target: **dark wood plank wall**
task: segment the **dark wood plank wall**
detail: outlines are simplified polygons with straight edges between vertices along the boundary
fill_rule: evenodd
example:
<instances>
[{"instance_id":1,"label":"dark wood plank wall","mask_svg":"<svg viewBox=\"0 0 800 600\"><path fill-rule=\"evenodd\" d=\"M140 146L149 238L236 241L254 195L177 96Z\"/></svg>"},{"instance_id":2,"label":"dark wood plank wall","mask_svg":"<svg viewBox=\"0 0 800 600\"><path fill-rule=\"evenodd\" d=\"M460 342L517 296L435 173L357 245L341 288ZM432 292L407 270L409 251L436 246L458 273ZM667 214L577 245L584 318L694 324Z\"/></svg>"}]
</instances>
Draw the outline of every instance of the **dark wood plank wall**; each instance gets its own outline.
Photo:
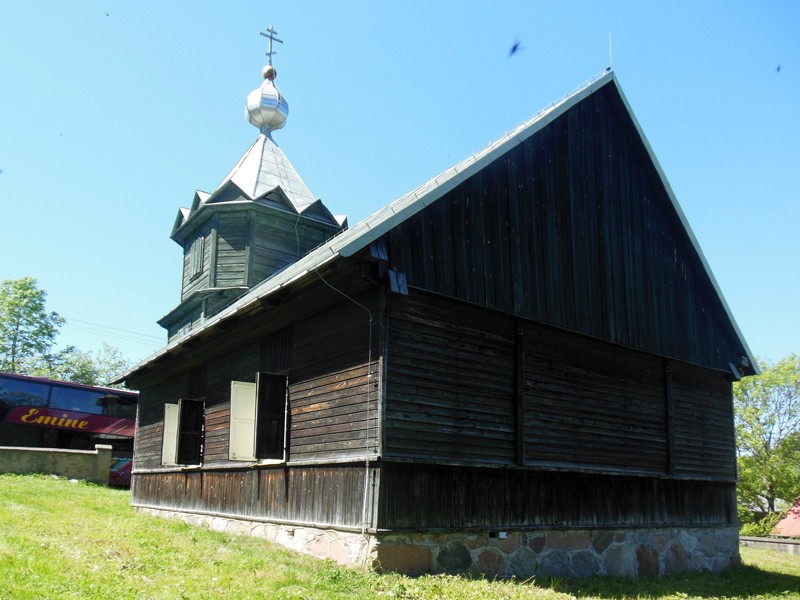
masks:
<instances>
[{"instance_id":1,"label":"dark wood plank wall","mask_svg":"<svg viewBox=\"0 0 800 600\"><path fill-rule=\"evenodd\" d=\"M667 464L666 416L663 360L648 354L625 349L549 327L526 323L524 327L525 359L525 458L528 465L570 464L576 467L595 467L641 473L664 474Z\"/></svg>"},{"instance_id":2,"label":"dark wood plank wall","mask_svg":"<svg viewBox=\"0 0 800 600\"><path fill-rule=\"evenodd\" d=\"M253 265L254 283L262 280L298 259L298 245L305 251L306 247L298 225L298 231L295 230L295 223L283 218L275 218L270 214L262 214L255 215L255 234L253 242Z\"/></svg>"},{"instance_id":3,"label":"dark wood plank wall","mask_svg":"<svg viewBox=\"0 0 800 600\"><path fill-rule=\"evenodd\" d=\"M373 479L375 468L367 474L363 465L337 466L326 465L313 467L280 467L218 471L213 470L138 474L132 495L133 505L156 506L166 509L175 508L187 511L197 511L235 516L289 521L319 525L359 527L361 523L365 481ZM368 496L369 506L373 501Z\"/></svg>"},{"instance_id":4,"label":"dark wood plank wall","mask_svg":"<svg viewBox=\"0 0 800 600\"><path fill-rule=\"evenodd\" d=\"M380 294L374 293L357 299L365 307L357 306L349 301L296 325L294 329L294 342L289 383L291 431L290 457L292 461L358 457L378 452L378 421L380 402L380 351L382 302ZM371 313L373 320L370 339L369 315L367 311ZM371 347L371 363L367 362Z\"/></svg>"},{"instance_id":5,"label":"dark wood plank wall","mask_svg":"<svg viewBox=\"0 0 800 600\"><path fill-rule=\"evenodd\" d=\"M261 342L253 342L228 355L209 362L207 368L207 374L205 400L205 430L203 460L204 464L228 460L229 450L230 398L231 381L255 382L256 374L260 366Z\"/></svg>"},{"instance_id":6,"label":"dark wood plank wall","mask_svg":"<svg viewBox=\"0 0 800 600\"><path fill-rule=\"evenodd\" d=\"M203 459L204 464L211 463L215 461L227 461L229 453L229 441L230 437L229 433L230 419L230 402L210 406L206 405L204 419L204 436Z\"/></svg>"},{"instance_id":7,"label":"dark wood plank wall","mask_svg":"<svg viewBox=\"0 0 800 600\"><path fill-rule=\"evenodd\" d=\"M505 314L493 313L462 303L455 303L426 294L413 294L407 298L388 303L389 351L387 365L385 435L387 456L428 460L450 460L476 464L513 464L515 452L513 322Z\"/></svg>"},{"instance_id":8,"label":"dark wood plank wall","mask_svg":"<svg viewBox=\"0 0 800 600\"><path fill-rule=\"evenodd\" d=\"M648 527L730 525L736 522L735 483L545 471L467 467L439 467L431 465L384 464L381 468L378 519L381 527L387 529L502 529L520 527L618 527L641 526Z\"/></svg>"},{"instance_id":9,"label":"dark wood plank wall","mask_svg":"<svg viewBox=\"0 0 800 600\"><path fill-rule=\"evenodd\" d=\"M216 216L217 226L216 287L238 286L245 285L247 261L248 214L244 211L233 211L231 212L218 212Z\"/></svg>"},{"instance_id":10,"label":"dark wood plank wall","mask_svg":"<svg viewBox=\"0 0 800 600\"><path fill-rule=\"evenodd\" d=\"M672 365L674 405L674 466L676 474L692 476L702 475L712 470L718 470L733 478L736 472L735 436L732 402L721 401L732 398L732 383L723 377L710 378L703 370L693 366L676 363Z\"/></svg>"},{"instance_id":11,"label":"dark wood plank wall","mask_svg":"<svg viewBox=\"0 0 800 600\"><path fill-rule=\"evenodd\" d=\"M254 221L255 225L252 254L253 284L263 280L290 264L332 236L335 231L333 227L309 223L307 219L293 216L262 209L254 212Z\"/></svg>"},{"instance_id":12,"label":"dark wood plank wall","mask_svg":"<svg viewBox=\"0 0 800 600\"><path fill-rule=\"evenodd\" d=\"M228 295L216 295L216 294L209 296L205 299L206 304L205 309L205 317L208 318L232 303L238 296L235 293ZM202 318L193 323L192 330L199 328L202 324Z\"/></svg>"},{"instance_id":13,"label":"dark wood plank wall","mask_svg":"<svg viewBox=\"0 0 800 600\"><path fill-rule=\"evenodd\" d=\"M179 398L187 396L188 386L188 375L185 373L162 382L156 386L148 386L140 391L137 413L137 424L136 435L134 439L134 464L136 468L152 468L161 466L161 456L163 436L164 404L176 402Z\"/></svg>"},{"instance_id":14,"label":"dark wood plank wall","mask_svg":"<svg viewBox=\"0 0 800 600\"><path fill-rule=\"evenodd\" d=\"M163 403L162 406L162 417L160 421L153 422L143 425L137 426L136 434L134 440L134 456L136 468L152 468L161 466L161 455L163 436Z\"/></svg>"},{"instance_id":15,"label":"dark wood plank wall","mask_svg":"<svg viewBox=\"0 0 800 600\"><path fill-rule=\"evenodd\" d=\"M389 344L386 358L385 458L421 461L447 461L465 465L483 464L690 477L735 481L735 463L731 385L723 373L680 363L546 325L534 323L412 288L409 297L390 296L387 309Z\"/></svg>"},{"instance_id":16,"label":"dark wood plank wall","mask_svg":"<svg viewBox=\"0 0 800 600\"><path fill-rule=\"evenodd\" d=\"M370 342L369 316L364 309L344 299L335 307L301 322L217 356L206 363L204 391L205 413L204 464L228 462L231 381L254 382L258 370L289 374L289 400L290 414L289 457L291 461L324 460L348 458L361 459L368 453L378 454L379 437L378 428L380 406L382 294L374 291L357 299L373 313L372 338ZM146 383L143 387L140 409L147 418L137 450L137 468L160 467L164 403L191 396L192 381L189 372ZM371 373L368 367L369 342L372 346ZM368 386L368 374L373 384ZM145 459L139 462L138 453Z\"/></svg>"},{"instance_id":17,"label":"dark wood plank wall","mask_svg":"<svg viewBox=\"0 0 800 600\"><path fill-rule=\"evenodd\" d=\"M290 370L291 366L293 331L293 327L286 327L264 338L261 344L261 370L265 372L275 374L286 373Z\"/></svg>"},{"instance_id":18,"label":"dark wood plank wall","mask_svg":"<svg viewBox=\"0 0 800 600\"><path fill-rule=\"evenodd\" d=\"M728 370L728 363L744 353L734 329L632 125L613 86L606 86L388 234L391 267L405 274L410 285L620 344L716 369Z\"/></svg>"}]
</instances>

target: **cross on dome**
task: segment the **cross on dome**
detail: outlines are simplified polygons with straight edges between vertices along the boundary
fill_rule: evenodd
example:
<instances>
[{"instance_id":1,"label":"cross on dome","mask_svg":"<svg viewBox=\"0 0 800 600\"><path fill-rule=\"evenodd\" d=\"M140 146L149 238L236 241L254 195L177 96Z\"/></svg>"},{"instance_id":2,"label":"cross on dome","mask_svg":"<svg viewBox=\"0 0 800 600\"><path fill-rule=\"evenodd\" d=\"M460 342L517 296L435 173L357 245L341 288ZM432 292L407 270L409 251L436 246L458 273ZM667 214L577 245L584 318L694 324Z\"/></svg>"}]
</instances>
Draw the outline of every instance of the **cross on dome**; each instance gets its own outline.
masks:
<instances>
[{"instance_id":1,"label":"cross on dome","mask_svg":"<svg viewBox=\"0 0 800 600\"><path fill-rule=\"evenodd\" d=\"M247 96L245 115L248 121L259 129L265 136L270 137L272 131L279 129L283 126L288 115L288 104L274 83L277 73L272 63L272 55L276 53L273 49L273 42L284 43L281 39L277 38L275 29L270 25L265 32L258 32L262 36L268 38L269 42L268 50L265 54L269 61L262 71L264 82Z\"/></svg>"},{"instance_id":2,"label":"cross on dome","mask_svg":"<svg viewBox=\"0 0 800 600\"><path fill-rule=\"evenodd\" d=\"M276 37L277 32L273 28L271 24L266 30L266 32L259 32L259 35L266 37L269 39L268 51L264 55L268 57L268 63L271 67L272 63L272 55L278 53L275 51L273 51L273 41L280 43L284 42Z\"/></svg>"}]
</instances>

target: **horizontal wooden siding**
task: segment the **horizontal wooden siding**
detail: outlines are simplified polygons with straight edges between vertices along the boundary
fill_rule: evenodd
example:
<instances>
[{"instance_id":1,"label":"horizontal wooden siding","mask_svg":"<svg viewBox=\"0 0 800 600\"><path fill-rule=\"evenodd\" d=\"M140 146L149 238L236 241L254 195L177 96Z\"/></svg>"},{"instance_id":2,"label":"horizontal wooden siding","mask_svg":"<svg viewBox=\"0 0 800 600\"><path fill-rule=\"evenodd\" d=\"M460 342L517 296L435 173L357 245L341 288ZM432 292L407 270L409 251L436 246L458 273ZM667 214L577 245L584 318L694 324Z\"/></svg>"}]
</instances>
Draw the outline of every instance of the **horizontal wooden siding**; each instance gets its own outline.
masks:
<instances>
[{"instance_id":1,"label":"horizontal wooden siding","mask_svg":"<svg viewBox=\"0 0 800 600\"><path fill-rule=\"evenodd\" d=\"M525 350L525 452L527 464L540 465L559 463L582 467L616 469L644 473L664 473L667 463L666 412L663 361L656 357L543 326L527 323L524 330Z\"/></svg>"},{"instance_id":2,"label":"horizontal wooden siding","mask_svg":"<svg viewBox=\"0 0 800 600\"><path fill-rule=\"evenodd\" d=\"M389 305L389 347L387 361L386 418L386 456L434 460L449 460L473 463L506 464L513 462L515 449L513 369L514 362L513 321L507 316L478 309L462 303L454 303L426 294L413 294L405 298L393 298Z\"/></svg>"}]
</instances>

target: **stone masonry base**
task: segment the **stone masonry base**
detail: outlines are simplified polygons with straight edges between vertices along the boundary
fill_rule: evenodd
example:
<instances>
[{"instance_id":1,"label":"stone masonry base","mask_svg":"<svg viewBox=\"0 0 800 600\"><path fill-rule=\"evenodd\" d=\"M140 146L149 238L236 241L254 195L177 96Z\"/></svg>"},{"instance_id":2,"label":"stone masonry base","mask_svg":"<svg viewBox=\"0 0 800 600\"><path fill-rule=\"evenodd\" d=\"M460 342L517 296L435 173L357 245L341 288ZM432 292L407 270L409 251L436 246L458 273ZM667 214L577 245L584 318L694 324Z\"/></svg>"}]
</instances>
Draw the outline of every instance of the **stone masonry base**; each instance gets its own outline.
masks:
<instances>
[{"instance_id":1,"label":"stone masonry base","mask_svg":"<svg viewBox=\"0 0 800 600\"><path fill-rule=\"evenodd\" d=\"M141 507L136 509L152 515L178 519L215 530L264 538L300 552L352 566L365 566L415 575L441 572L504 577L528 578L537 576L584 577L599 575L638 577L689 571L720 571L739 562L738 527L618 529L532 530L503 532L393 533L366 534L238 519L227 517Z\"/></svg>"},{"instance_id":2,"label":"stone masonry base","mask_svg":"<svg viewBox=\"0 0 800 600\"><path fill-rule=\"evenodd\" d=\"M718 528L701 528L536 530L487 533L439 534L435 533L389 534L379 536L375 561L383 568L411 574L426 572L466 572L493 577L507 577L528 578L537 576L584 577L599 575L638 577L689 571L720 571L739 562L738 526Z\"/></svg>"}]
</instances>

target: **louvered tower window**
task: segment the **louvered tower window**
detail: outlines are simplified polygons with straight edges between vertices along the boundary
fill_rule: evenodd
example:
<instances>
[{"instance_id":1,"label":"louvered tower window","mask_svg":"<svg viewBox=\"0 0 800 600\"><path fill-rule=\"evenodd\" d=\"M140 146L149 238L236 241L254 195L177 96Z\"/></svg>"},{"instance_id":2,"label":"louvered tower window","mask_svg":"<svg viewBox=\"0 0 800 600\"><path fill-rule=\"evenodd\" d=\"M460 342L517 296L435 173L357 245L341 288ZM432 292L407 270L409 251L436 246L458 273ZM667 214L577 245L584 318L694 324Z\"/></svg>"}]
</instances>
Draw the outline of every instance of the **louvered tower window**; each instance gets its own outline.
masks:
<instances>
[{"instance_id":1,"label":"louvered tower window","mask_svg":"<svg viewBox=\"0 0 800 600\"><path fill-rule=\"evenodd\" d=\"M203 270L204 244L204 237L200 235L192 241L189 252L189 275L192 280L202 274Z\"/></svg>"}]
</instances>

